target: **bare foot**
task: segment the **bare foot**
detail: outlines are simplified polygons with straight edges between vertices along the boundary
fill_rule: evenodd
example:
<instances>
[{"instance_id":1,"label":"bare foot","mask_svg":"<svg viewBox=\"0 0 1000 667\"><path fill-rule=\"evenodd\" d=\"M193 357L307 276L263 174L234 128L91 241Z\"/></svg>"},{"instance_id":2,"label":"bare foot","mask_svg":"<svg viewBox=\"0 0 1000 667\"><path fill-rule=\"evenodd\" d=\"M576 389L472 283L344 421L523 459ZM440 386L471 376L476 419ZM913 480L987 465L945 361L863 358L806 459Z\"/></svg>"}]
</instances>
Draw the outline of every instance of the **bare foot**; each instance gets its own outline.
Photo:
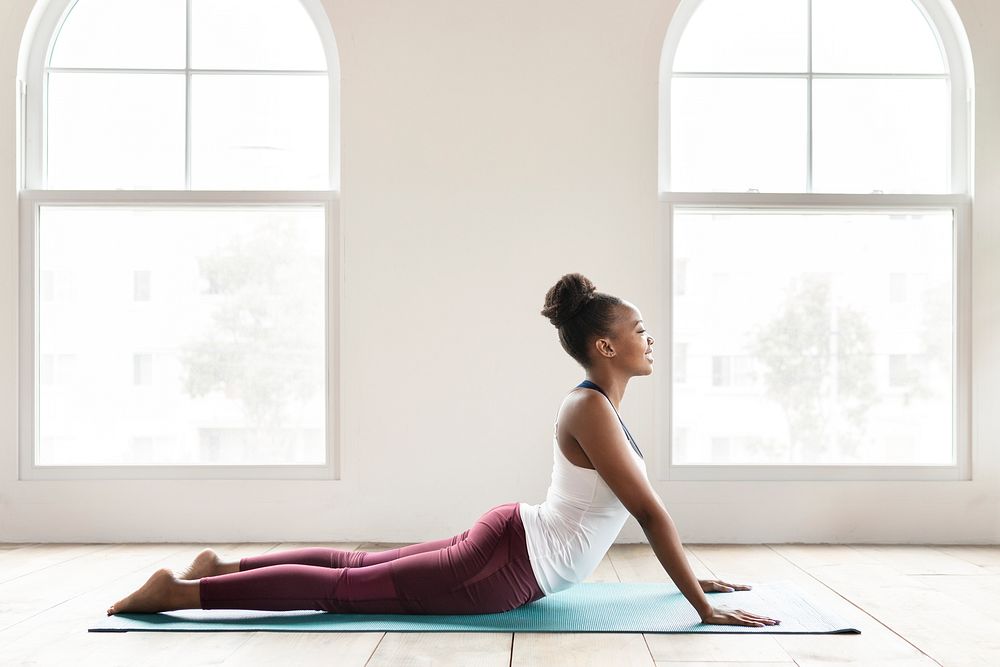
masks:
<instances>
[{"instance_id":1,"label":"bare foot","mask_svg":"<svg viewBox=\"0 0 1000 667\"><path fill-rule=\"evenodd\" d=\"M198 554L184 572L176 575L179 580L190 580L238 571L239 563L228 563L223 561L213 549L205 549Z\"/></svg>"},{"instance_id":2,"label":"bare foot","mask_svg":"<svg viewBox=\"0 0 1000 667\"><path fill-rule=\"evenodd\" d=\"M183 603L185 597L180 589L179 583L171 570L162 567L152 575L144 585L130 595L117 602L107 609L108 616L119 613L152 613L177 609L190 608Z\"/></svg>"}]
</instances>

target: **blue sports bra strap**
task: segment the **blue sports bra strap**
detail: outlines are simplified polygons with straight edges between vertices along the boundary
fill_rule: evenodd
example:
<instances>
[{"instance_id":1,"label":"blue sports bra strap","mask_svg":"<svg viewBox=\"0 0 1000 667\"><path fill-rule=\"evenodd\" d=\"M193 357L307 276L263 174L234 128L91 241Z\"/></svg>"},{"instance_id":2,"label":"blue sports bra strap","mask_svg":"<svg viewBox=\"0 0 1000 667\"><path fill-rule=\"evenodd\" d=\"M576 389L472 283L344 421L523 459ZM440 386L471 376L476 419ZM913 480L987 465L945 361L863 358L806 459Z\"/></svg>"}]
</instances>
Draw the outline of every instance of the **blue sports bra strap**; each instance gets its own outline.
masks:
<instances>
[{"instance_id":1,"label":"blue sports bra strap","mask_svg":"<svg viewBox=\"0 0 1000 667\"><path fill-rule=\"evenodd\" d=\"M622 426L631 445L641 458L644 458L634 439L631 435L610 399L604 390L595 383L586 379L576 386L579 388L589 388L594 389L603 394L612 406Z\"/></svg>"}]
</instances>

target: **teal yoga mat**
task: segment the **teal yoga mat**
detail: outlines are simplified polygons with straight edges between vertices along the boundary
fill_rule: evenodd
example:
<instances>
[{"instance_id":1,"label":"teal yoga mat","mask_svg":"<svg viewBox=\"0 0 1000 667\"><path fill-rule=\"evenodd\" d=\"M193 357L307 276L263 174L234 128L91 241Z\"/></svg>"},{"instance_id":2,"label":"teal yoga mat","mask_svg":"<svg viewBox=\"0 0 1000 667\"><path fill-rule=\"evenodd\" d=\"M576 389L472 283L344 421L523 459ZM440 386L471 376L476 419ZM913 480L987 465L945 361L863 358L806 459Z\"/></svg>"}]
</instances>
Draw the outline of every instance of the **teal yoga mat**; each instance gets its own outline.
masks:
<instances>
[{"instance_id":1,"label":"teal yoga mat","mask_svg":"<svg viewBox=\"0 0 1000 667\"><path fill-rule=\"evenodd\" d=\"M343 614L309 611L182 610L149 614L120 614L103 618L88 629L93 632L164 631L388 632L586 632L645 633L770 633L795 634L860 633L839 617L814 606L792 582L783 581L754 585L751 591L708 594L715 606L748 611L779 619L780 625L759 627L704 625L691 606L673 585L664 583L583 583L508 612L491 614L453 615L379 614Z\"/></svg>"}]
</instances>

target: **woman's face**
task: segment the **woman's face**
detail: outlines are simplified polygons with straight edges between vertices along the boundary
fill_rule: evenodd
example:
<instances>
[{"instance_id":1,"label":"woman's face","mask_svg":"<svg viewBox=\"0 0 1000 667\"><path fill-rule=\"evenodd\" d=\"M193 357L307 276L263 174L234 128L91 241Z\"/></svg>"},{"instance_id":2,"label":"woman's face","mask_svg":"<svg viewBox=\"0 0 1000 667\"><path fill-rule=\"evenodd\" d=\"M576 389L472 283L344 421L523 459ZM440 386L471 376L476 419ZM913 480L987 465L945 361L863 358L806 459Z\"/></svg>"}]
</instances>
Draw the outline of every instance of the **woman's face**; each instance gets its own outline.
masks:
<instances>
[{"instance_id":1,"label":"woman's face","mask_svg":"<svg viewBox=\"0 0 1000 667\"><path fill-rule=\"evenodd\" d=\"M625 366L636 375L648 375L652 373L653 360L652 347L654 339L646 328L639 310L632 303L625 302L620 308L618 327L613 342L614 347L619 364Z\"/></svg>"}]
</instances>

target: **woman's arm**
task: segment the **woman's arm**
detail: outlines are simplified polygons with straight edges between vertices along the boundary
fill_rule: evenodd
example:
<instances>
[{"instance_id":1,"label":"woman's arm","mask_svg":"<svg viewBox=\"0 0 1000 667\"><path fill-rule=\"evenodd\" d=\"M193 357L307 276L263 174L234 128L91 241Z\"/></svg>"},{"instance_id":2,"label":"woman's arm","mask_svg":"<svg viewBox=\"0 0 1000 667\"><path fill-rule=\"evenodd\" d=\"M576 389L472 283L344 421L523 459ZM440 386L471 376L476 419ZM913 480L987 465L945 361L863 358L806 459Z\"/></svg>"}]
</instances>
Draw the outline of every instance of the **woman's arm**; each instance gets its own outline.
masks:
<instances>
[{"instance_id":1,"label":"woman's arm","mask_svg":"<svg viewBox=\"0 0 1000 667\"><path fill-rule=\"evenodd\" d=\"M671 517L661 505L662 511L654 514L652 519L646 519L640 523L659 561L674 583L699 614L703 623L725 625L744 625L759 627L780 624L779 620L738 609L734 610L714 608L704 593L706 589L701 581L696 578L688 563L677 531ZM712 580L704 582L711 590L750 590L748 586Z\"/></svg>"},{"instance_id":2,"label":"woman's arm","mask_svg":"<svg viewBox=\"0 0 1000 667\"><path fill-rule=\"evenodd\" d=\"M711 615L714 611L688 564L676 529L665 507L646 477L633 461L627 441L612 407L606 399L596 392L588 392L566 399L570 402L560 416L560 424L575 437L602 478L644 530L657 557L667 573L703 619Z\"/></svg>"},{"instance_id":3,"label":"woman's arm","mask_svg":"<svg viewBox=\"0 0 1000 667\"><path fill-rule=\"evenodd\" d=\"M610 403L598 393L588 391L567 401L572 401L560 416L560 424L570 432L580 445L599 474L643 529L659 561L681 592L694 607L704 623L758 626L776 624L776 620L741 610L714 609L704 593L705 589L695 577L687 562L676 528L664 505L648 480L632 459L628 443ZM734 585L709 580L707 590L749 590L748 586Z\"/></svg>"},{"instance_id":4,"label":"woman's arm","mask_svg":"<svg viewBox=\"0 0 1000 667\"><path fill-rule=\"evenodd\" d=\"M714 609L689 565L673 520L665 509L640 523L657 558L670 578L704 621L713 615Z\"/></svg>"}]
</instances>

